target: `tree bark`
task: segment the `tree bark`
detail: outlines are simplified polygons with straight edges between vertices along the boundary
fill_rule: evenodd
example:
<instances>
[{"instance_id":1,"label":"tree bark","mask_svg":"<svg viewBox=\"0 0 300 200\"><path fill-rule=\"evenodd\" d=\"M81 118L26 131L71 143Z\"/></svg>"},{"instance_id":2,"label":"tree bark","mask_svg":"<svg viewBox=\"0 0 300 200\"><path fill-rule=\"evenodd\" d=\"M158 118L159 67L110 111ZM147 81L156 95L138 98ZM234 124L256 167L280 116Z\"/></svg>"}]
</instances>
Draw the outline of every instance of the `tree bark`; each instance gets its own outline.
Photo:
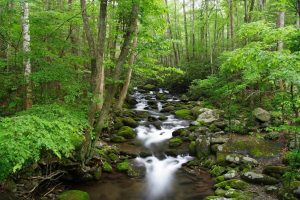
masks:
<instances>
[{"instance_id":1,"label":"tree bark","mask_svg":"<svg viewBox=\"0 0 300 200\"><path fill-rule=\"evenodd\" d=\"M196 46L195 42L196 44L195 37L195 0L192 0L192 55L194 59L195 57L195 52L196 50L195 47L196 49L195 44Z\"/></svg>"},{"instance_id":2,"label":"tree bark","mask_svg":"<svg viewBox=\"0 0 300 200\"><path fill-rule=\"evenodd\" d=\"M185 38L186 58L188 62L190 58L189 53L189 47L188 42L189 44L188 37L188 33L187 24L186 9L186 4L185 0L183 0L183 8L184 22Z\"/></svg>"},{"instance_id":3,"label":"tree bark","mask_svg":"<svg viewBox=\"0 0 300 200\"><path fill-rule=\"evenodd\" d=\"M296 26L299 30L300 26L300 0L297 0L296 7Z\"/></svg>"},{"instance_id":4,"label":"tree bark","mask_svg":"<svg viewBox=\"0 0 300 200\"><path fill-rule=\"evenodd\" d=\"M117 105L117 109L122 109L122 107L124 103L125 99L127 95L128 89L130 84L132 72L132 65L134 64L136 56L136 50L138 42L138 37L136 32L133 41L133 43L129 60L128 65L128 70L126 76L125 81L123 85L122 90L121 90Z\"/></svg>"},{"instance_id":5,"label":"tree bark","mask_svg":"<svg viewBox=\"0 0 300 200\"><path fill-rule=\"evenodd\" d=\"M280 10L278 14L278 18L277 25L278 28L283 28L285 24L285 11L281 10ZM282 40L279 40L277 44L277 50L281 52L282 51L283 51L284 44ZM279 80L279 86L281 91L284 91L285 89L283 80Z\"/></svg>"},{"instance_id":6,"label":"tree bark","mask_svg":"<svg viewBox=\"0 0 300 200\"><path fill-rule=\"evenodd\" d=\"M234 21L233 6L233 0L228 0L229 2L229 9L230 25L230 32L231 46L232 51L234 48Z\"/></svg>"},{"instance_id":7,"label":"tree bark","mask_svg":"<svg viewBox=\"0 0 300 200\"><path fill-rule=\"evenodd\" d=\"M23 46L23 50L24 56L23 60L24 70L25 68L24 73L26 87L25 96L25 109L27 109L31 108L33 103L32 84L30 78L32 71L30 57L30 51L31 53L30 46L30 32L29 13L29 9L28 0L21 0L21 5L22 15L21 19L22 23L22 30Z\"/></svg>"}]
</instances>

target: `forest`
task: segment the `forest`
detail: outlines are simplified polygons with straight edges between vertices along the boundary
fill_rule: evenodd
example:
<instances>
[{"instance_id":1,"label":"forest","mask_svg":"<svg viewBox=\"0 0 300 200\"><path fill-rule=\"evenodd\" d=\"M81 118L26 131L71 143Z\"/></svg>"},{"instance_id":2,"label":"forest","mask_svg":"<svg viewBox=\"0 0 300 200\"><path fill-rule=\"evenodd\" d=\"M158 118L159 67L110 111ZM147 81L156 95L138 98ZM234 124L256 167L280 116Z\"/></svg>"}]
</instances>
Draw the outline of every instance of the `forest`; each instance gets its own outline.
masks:
<instances>
[{"instance_id":1,"label":"forest","mask_svg":"<svg viewBox=\"0 0 300 200\"><path fill-rule=\"evenodd\" d=\"M300 0L0 0L0 200L186 200L300 200Z\"/></svg>"}]
</instances>

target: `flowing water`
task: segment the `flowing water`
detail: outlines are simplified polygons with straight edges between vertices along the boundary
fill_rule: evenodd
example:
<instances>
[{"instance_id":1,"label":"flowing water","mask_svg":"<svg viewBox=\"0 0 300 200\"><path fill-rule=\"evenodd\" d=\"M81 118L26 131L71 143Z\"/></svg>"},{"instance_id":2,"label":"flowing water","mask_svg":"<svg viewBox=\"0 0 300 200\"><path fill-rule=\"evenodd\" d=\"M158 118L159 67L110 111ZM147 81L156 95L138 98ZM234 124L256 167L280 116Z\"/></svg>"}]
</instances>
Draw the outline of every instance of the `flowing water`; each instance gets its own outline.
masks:
<instances>
[{"instance_id":1,"label":"flowing water","mask_svg":"<svg viewBox=\"0 0 300 200\"><path fill-rule=\"evenodd\" d=\"M191 200L195 199L200 200L212 193L211 189L212 181L208 173L200 170L201 178L181 170L183 164L193 159L190 155L179 155L175 157L165 155L166 141L172 137L172 132L178 129L188 127L189 123L188 121L175 118L173 114L168 113L164 115L167 119L161 124L161 129L150 124L146 121L141 121L140 124L136 129L137 133L137 140L141 142L143 146L152 152L152 156L144 158L138 157L131 162L136 166L145 168L145 178L130 178L120 175L107 175L101 181L82 186L79 189L87 191L90 195L92 200L116 200L120 199L131 200L139 199L144 200ZM154 92L146 93L140 93L136 88L133 96L138 100L135 110L140 111L147 111L153 117L157 118L163 114L159 112L164 104L156 99ZM169 97L168 102L175 102L179 100L162 89L158 93L164 93ZM157 102L157 106L150 108L148 101Z\"/></svg>"}]
</instances>

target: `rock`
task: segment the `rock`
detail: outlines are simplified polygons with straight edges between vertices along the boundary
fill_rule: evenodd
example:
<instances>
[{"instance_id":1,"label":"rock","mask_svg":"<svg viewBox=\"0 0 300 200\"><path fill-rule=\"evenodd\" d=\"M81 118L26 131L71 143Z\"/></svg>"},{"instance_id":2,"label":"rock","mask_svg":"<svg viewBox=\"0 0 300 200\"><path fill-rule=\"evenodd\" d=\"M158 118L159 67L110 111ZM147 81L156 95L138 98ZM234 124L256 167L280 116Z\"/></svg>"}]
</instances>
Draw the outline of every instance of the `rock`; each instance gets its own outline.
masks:
<instances>
[{"instance_id":1,"label":"rock","mask_svg":"<svg viewBox=\"0 0 300 200\"><path fill-rule=\"evenodd\" d=\"M175 107L171 105L169 106L167 106L161 109L163 110L159 111L163 113L169 112L173 112L175 109Z\"/></svg>"},{"instance_id":2,"label":"rock","mask_svg":"<svg viewBox=\"0 0 300 200\"><path fill-rule=\"evenodd\" d=\"M229 154L231 155L227 155L225 159L226 161L232 163L236 164L240 164L242 159L242 156L241 155L233 154Z\"/></svg>"},{"instance_id":3,"label":"rock","mask_svg":"<svg viewBox=\"0 0 300 200\"><path fill-rule=\"evenodd\" d=\"M161 121L165 121L169 118L163 115L161 115L161 117L160 115L158 119Z\"/></svg>"},{"instance_id":4,"label":"rock","mask_svg":"<svg viewBox=\"0 0 300 200\"><path fill-rule=\"evenodd\" d=\"M265 189L266 193L270 194L274 194L278 193L279 190L278 187L274 186L267 186Z\"/></svg>"},{"instance_id":5,"label":"rock","mask_svg":"<svg viewBox=\"0 0 300 200\"><path fill-rule=\"evenodd\" d=\"M229 189L225 192L224 196L229 198L241 200L251 200L253 199L252 195L253 196L250 192L247 192L234 189L231 188Z\"/></svg>"},{"instance_id":6,"label":"rock","mask_svg":"<svg viewBox=\"0 0 300 200\"><path fill-rule=\"evenodd\" d=\"M147 84L143 86L142 85L142 89L143 89L147 91L152 91L156 89L156 86L155 86L151 84Z\"/></svg>"},{"instance_id":7,"label":"rock","mask_svg":"<svg viewBox=\"0 0 300 200\"><path fill-rule=\"evenodd\" d=\"M210 171L209 171L212 176L216 177L222 175L226 170L224 167L216 165L214 165Z\"/></svg>"},{"instance_id":8,"label":"rock","mask_svg":"<svg viewBox=\"0 0 300 200\"><path fill-rule=\"evenodd\" d=\"M172 136L174 137L178 136L183 137L185 137L189 135L189 131L187 129L183 128L179 129L178 129L172 132Z\"/></svg>"},{"instance_id":9,"label":"rock","mask_svg":"<svg viewBox=\"0 0 300 200\"><path fill-rule=\"evenodd\" d=\"M121 136L127 139L134 139L136 135L136 133L131 127L127 126L124 126L118 130L117 133L118 136Z\"/></svg>"},{"instance_id":10,"label":"rock","mask_svg":"<svg viewBox=\"0 0 300 200\"><path fill-rule=\"evenodd\" d=\"M150 122L158 121L156 120L158 119L154 116L150 116L146 119Z\"/></svg>"},{"instance_id":11,"label":"rock","mask_svg":"<svg viewBox=\"0 0 300 200\"><path fill-rule=\"evenodd\" d=\"M223 151L224 148L223 145L217 144L213 144L215 145L211 145L211 150L213 153L217 153L218 152Z\"/></svg>"},{"instance_id":12,"label":"rock","mask_svg":"<svg viewBox=\"0 0 300 200\"><path fill-rule=\"evenodd\" d=\"M123 124L126 126L133 127L131 128L135 128L139 125L138 124L133 118L129 117L126 117L122 119Z\"/></svg>"},{"instance_id":13,"label":"rock","mask_svg":"<svg viewBox=\"0 0 300 200\"><path fill-rule=\"evenodd\" d=\"M125 142L127 140L122 136L116 135L114 134L111 139L112 142L119 143Z\"/></svg>"},{"instance_id":14,"label":"rock","mask_svg":"<svg viewBox=\"0 0 300 200\"><path fill-rule=\"evenodd\" d=\"M115 117L114 124L114 129L117 130L121 128L123 125L124 127L123 121L122 123L122 118L118 117L116 119Z\"/></svg>"},{"instance_id":15,"label":"rock","mask_svg":"<svg viewBox=\"0 0 300 200\"><path fill-rule=\"evenodd\" d=\"M246 156L242 158L242 163L247 164L253 166L257 166L258 165L258 161L253 158Z\"/></svg>"},{"instance_id":16,"label":"rock","mask_svg":"<svg viewBox=\"0 0 300 200\"><path fill-rule=\"evenodd\" d=\"M151 123L156 129L161 130L162 128L161 129L162 123L162 122L158 120L156 121L155 121Z\"/></svg>"},{"instance_id":17,"label":"rock","mask_svg":"<svg viewBox=\"0 0 300 200\"><path fill-rule=\"evenodd\" d=\"M276 178L280 178L286 171L287 173L288 168L285 166L274 166L268 165L270 166L265 166L263 170L263 173Z\"/></svg>"},{"instance_id":18,"label":"rock","mask_svg":"<svg viewBox=\"0 0 300 200\"><path fill-rule=\"evenodd\" d=\"M230 179L232 180L228 180L215 184L214 187L217 188L226 188L230 187L231 188L243 190L249 187L248 183L245 182L241 180L235 179Z\"/></svg>"},{"instance_id":19,"label":"rock","mask_svg":"<svg viewBox=\"0 0 300 200\"><path fill-rule=\"evenodd\" d=\"M200 113L197 119L197 122L211 123L216 121L219 120L219 112L218 114L217 110L214 110L206 108L202 108L201 110L200 108Z\"/></svg>"},{"instance_id":20,"label":"rock","mask_svg":"<svg viewBox=\"0 0 300 200\"><path fill-rule=\"evenodd\" d=\"M261 108L257 108L253 110L253 113L252 113L255 118L261 122L269 122L271 118L271 114L267 111Z\"/></svg>"},{"instance_id":21,"label":"rock","mask_svg":"<svg viewBox=\"0 0 300 200\"><path fill-rule=\"evenodd\" d=\"M195 156L196 154L196 143L197 142L193 141L189 144L189 153L190 155Z\"/></svg>"},{"instance_id":22,"label":"rock","mask_svg":"<svg viewBox=\"0 0 300 200\"><path fill-rule=\"evenodd\" d=\"M68 190L70 191L66 191L59 195L58 196L58 200L90 200L90 198L87 192L85 192L78 190Z\"/></svg>"},{"instance_id":23,"label":"rock","mask_svg":"<svg viewBox=\"0 0 300 200\"><path fill-rule=\"evenodd\" d=\"M260 184L265 185L273 185L278 183L279 181L276 179L272 177L265 175L254 172L249 171L249 172L244 173L241 177L246 181L250 183Z\"/></svg>"},{"instance_id":24,"label":"rock","mask_svg":"<svg viewBox=\"0 0 300 200\"><path fill-rule=\"evenodd\" d=\"M208 131L209 133L209 128L205 126L201 126L199 127L194 131L197 133L201 134L202 135L207 133Z\"/></svg>"},{"instance_id":25,"label":"rock","mask_svg":"<svg viewBox=\"0 0 300 200\"><path fill-rule=\"evenodd\" d=\"M298 186L293 192L293 194L296 196L294 197L300 198L300 186Z\"/></svg>"},{"instance_id":26,"label":"rock","mask_svg":"<svg viewBox=\"0 0 300 200\"><path fill-rule=\"evenodd\" d=\"M104 162L102 168L104 172L110 172L108 173L112 172L112 167L108 162Z\"/></svg>"},{"instance_id":27,"label":"rock","mask_svg":"<svg viewBox=\"0 0 300 200\"><path fill-rule=\"evenodd\" d=\"M181 138L173 138L169 140L169 147L171 147L171 148L180 146L183 142Z\"/></svg>"},{"instance_id":28,"label":"rock","mask_svg":"<svg viewBox=\"0 0 300 200\"><path fill-rule=\"evenodd\" d=\"M133 97L129 95L125 98L127 99L125 100L127 104L128 104L132 107L133 107L138 103L137 100Z\"/></svg>"},{"instance_id":29,"label":"rock","mask_svg":"<svg viewBox=\"0 0 300 200\"><path fill-rule=\"evenodd\" d=\"M180 109L182 110L177 110L175 113L175 115L176 117L184 119L189 120L193 118L192 115L191 111L187 109Z\"/></svg>"},{"instance_id":30,"label":"rock","mask_svg":"<svg viewBox=\"0 0 300 200\"><path fill-rule=\"evenodd\" d=\"M224 173L224 178L225 180L229 180L235 178L237 176L237 172L235 170L232 170L228 171L225 175Z\"/></svg>"},{"instance_id":31,"label":"rock","mask_svg":"<svg viewBox=\"0 0 300 200\"><path fill-rule=\"evenodd\" d=\"M201 135L196 139L196 154L197 158L202 159L208 157L208 156L210 153L210 142L209 138L205 137L207 136Z\"/></svg>"},{"instance_id":32,"label":"rock","mask_svg":"<svg viewBox=\"0 0 300 200\"><path fill-rule=\"evenodd\" d=\"M233 200L231 198L227 198L218 196L209 196L204 199L205 200Z\"/></svg>"},{"instance_id":33,"label":"rock","mask_svg":"<svg viewBox=\"0 0 300 200\"><path fill-rule=\"evenodd\" d=\"M129 170L130 166L128 160L126 160L122 162L117 164L116 169L121 172L127 172Z\"/></svg>"},{"instance_id":34,"label":"rock","mask_svg":"<svg viewBox=\"0 0 300 200\"><path fill-rule=\"evenodd\" d=\"M191 110L192 114L195 118L199 116L198 115L200 114L200 111L201 107L199 106L195 106L197 107L193 107Z\"/></svg>"},{"instance_id":35,"label":"rock","mask_svg":"<svg viewBox=\"0 0 300 200\"><path fill-rule=\"evenodd\" d=\"M180 101L184 102L188 102L189 100L187 96L186 95L182 95L180 98Z\"/></svg>"},{"instance_id":36,"label":"rock","mask_svg":"<svg viewBox=\"0 0 300 200\"><path fill-rule=\"evenodd\" d=\"M219 136L221 137L211 138L211 139L210 143L213 144L223 144L227 142L228 142L229 138L227 137L223 137Z\"/></svg>"}]
</instances>

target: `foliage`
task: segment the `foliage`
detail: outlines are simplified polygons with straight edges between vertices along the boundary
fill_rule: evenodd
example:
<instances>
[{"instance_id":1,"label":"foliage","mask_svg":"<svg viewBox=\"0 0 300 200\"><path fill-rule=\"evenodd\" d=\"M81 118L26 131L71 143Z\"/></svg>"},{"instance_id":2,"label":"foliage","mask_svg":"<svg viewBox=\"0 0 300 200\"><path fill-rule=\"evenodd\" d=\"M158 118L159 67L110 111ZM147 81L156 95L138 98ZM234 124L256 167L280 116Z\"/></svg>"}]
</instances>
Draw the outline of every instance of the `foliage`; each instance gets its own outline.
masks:
<instances>
[{"instance_id":1,"label":"foliage","mask_svg":"<svg viewBox=\"0 0 300 200\"><path fill-rule=\"evenodd\" d=\"M36 106L31 109L30 110L18 113L18 115L11 117L2 118L0 124L0 152L1 156L0 167L0 180L6 178L9 174L14 173L33 162L38 161L41 156L41 151L48 151L60 158L65 157L69 157L83 139L83 133L88 127L85 115L82 111L56 104L51 105L41 106Z\"/></svg>"}]
</instances>

